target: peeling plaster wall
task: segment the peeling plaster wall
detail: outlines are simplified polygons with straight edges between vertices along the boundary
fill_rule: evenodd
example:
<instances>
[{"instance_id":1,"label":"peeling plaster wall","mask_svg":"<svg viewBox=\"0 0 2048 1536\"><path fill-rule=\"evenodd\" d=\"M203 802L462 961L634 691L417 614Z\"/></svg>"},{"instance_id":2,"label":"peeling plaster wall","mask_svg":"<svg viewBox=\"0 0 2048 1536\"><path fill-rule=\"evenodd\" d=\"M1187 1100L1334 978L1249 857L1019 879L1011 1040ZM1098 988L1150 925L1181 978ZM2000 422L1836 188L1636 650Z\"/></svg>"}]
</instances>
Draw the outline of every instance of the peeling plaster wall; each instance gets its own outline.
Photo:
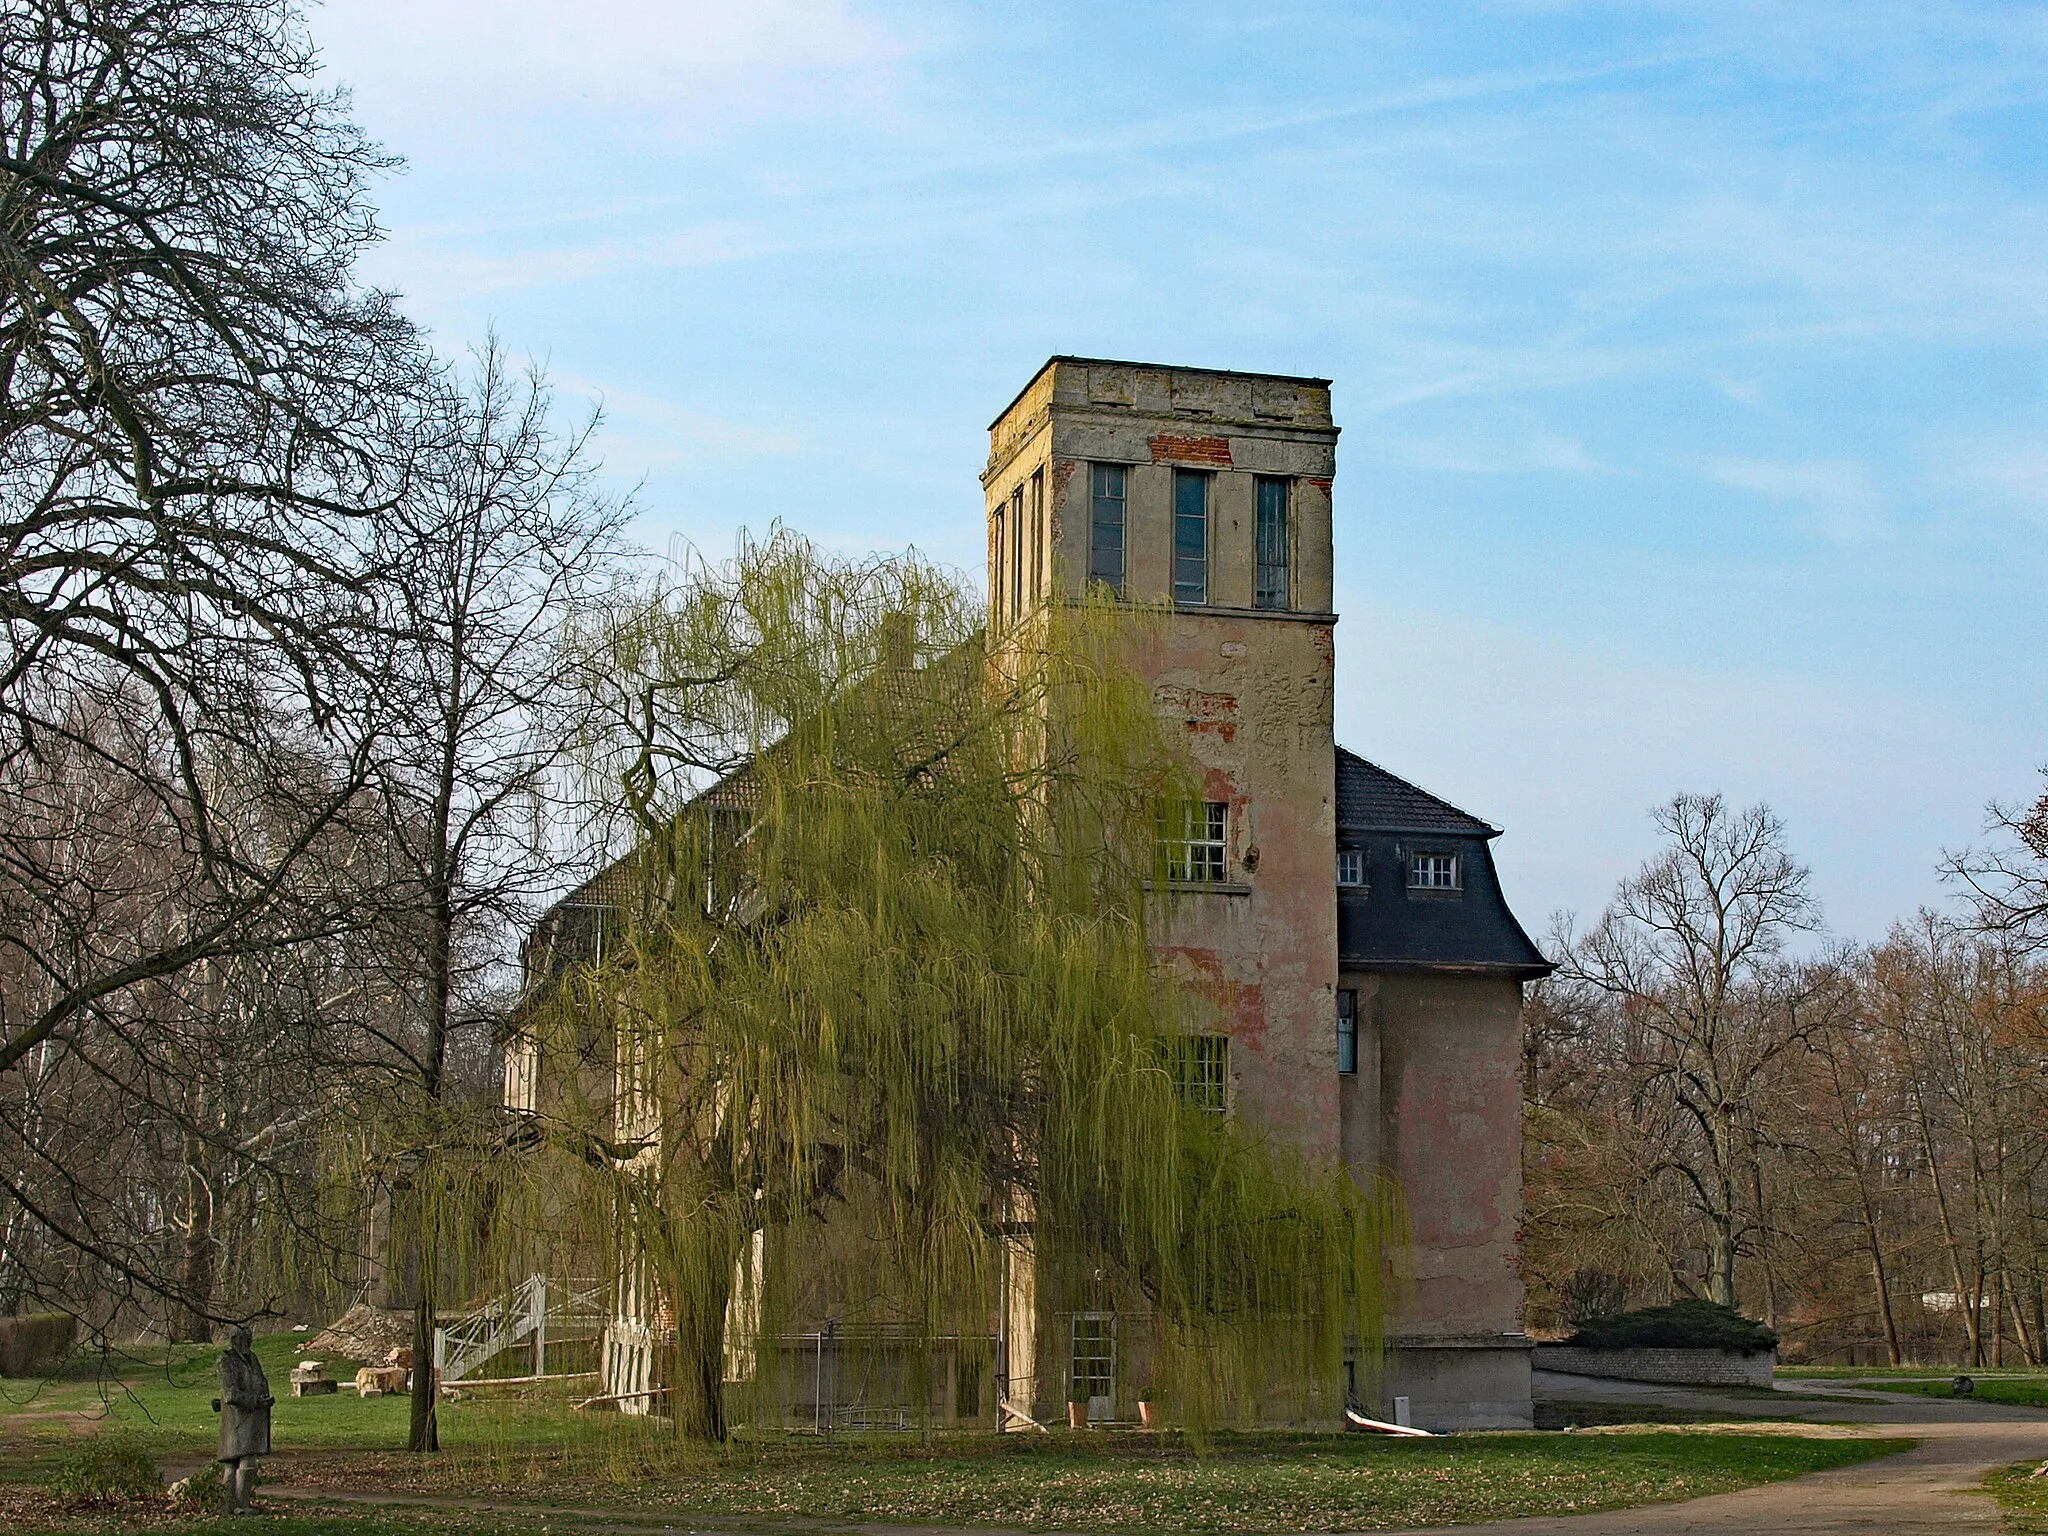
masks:
<instances>
[{"instance_id":1,"label":"peeling plaster wall","mask_svg":"<svg viewBox=\"0 0 2048 1536\"><path fill-rule=\"evenodd\" d=\"M1360 1011L1371 1018L1378 1048L1381 1154L1386 1169L1399 1180L1408 1204L1411 1243L1396 1279L1404 1294L1392 1330L1398 1338L1520 1334L1524 1290L1517 1268L1517 1236L1521 1214L1520 983L1460 974L1384 974L1345 979L1360 989Z\"/></svg>"}]
</instances>

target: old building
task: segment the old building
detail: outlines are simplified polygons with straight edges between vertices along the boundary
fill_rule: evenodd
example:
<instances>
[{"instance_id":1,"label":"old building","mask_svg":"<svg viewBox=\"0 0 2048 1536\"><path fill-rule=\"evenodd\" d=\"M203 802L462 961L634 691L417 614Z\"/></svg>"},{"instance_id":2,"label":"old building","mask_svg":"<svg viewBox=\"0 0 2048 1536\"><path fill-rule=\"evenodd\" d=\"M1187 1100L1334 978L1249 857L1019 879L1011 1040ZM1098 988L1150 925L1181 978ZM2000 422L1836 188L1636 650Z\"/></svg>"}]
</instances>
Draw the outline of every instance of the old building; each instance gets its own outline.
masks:
<instances>
[{"instance_id":1,"label":"old building","mask_svg":"<svg viewBox=\"0 0 2048 1536\"><path fill-rule=\"evenodd\" d=\"M1192 1093L1324 1162L1388 1175L1403 1192L1410 1240L1397 1259L1387 1368L1355 1378L1364 1409L1384 1415L1403 1397L1416 1424L1437 1429L1528 1426L1532 1415L1520 1275L1520 988L1548 968L1503 901L1489 850L1499 831L1335 744L1332 496L1337 440L1327 381L1053 357L994 422L985 475L990 640L996 646L1038 606L1096 589L1151 610L1135 660L1163 720L1184 734L1201 778L1199 799L1167 833L1168 891L1159 893L1150 936L1164 967L1209 1005L1191 1020ZM1002 1422L1001 1403L1043 1420L1083 1386L1092 1418L1134 1417L1137 1360L1119 1360L1123 1330L1114 1296L1081 1301L1042 1281L1028 1234L1005 1240L1004 1301L985 1341L963 1341L929 1408L956 1422ZM838 1375L889 1376L891 1340L837 1335L823 1315L783 1341L785 1355L815 1348L812 1413L835 1412ZM612 1392L647 1390L658 1315L627 1277L603 1356ZM586 956L603 941L608 900L603 876L550 913L529 944L529 964L545 970L565 946ZM517 1044L508 1054L507 1101L530 1108L544 1089Z\"/></svg>"},{"instance_id":2,"label":"old building","mask_svg":"<svg viewBox=\"0 0 2048 1536\"><path fill-rule=\"evenodd\" d=\"M999 635L1039 601L1092 584L1168 613L1139 663L1163 717L1181 724L1205 784L1171 861L1177 891L1160 909L1154 942L1173 970L1228 1004L1203 1024L1202 1058L1224 1106L1320 1157L1390 1173L1405 1197L1412 1241L1402 1259L1393 1349L1378 1395L1409 1398L1415 1422L1433 1428L1528 1425L1529 1361L1516 1247L1520 1200L1520 988L1548 968L1503 901L1488 851L1497 831L1334 743L1333 485L1337 439L1327 381L1055 356L994 421L985 473L991 634ZM1024 1397L1047 1397L1036 1376L1101 1332L1101 1319L1040 1317L1035 1337L1013 1306L1004 1365Z\"/></svg>"}]
</instances>

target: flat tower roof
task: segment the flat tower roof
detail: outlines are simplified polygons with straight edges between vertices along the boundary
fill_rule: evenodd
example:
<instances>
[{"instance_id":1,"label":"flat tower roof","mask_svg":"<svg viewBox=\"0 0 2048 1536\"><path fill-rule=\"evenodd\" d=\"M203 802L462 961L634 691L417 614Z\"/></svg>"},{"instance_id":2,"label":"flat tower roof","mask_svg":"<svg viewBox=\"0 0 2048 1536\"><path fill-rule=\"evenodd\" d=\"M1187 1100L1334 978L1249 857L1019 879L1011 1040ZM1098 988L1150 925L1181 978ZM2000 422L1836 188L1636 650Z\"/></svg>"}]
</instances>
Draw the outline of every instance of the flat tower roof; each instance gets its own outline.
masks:
<instances>
[{"instance_id":1,"label":"flat tower roof","mask_svg":"<svg viewBox=\"0 0 2048 1536\"><path fill-rule=\"evenodd\" d=\"M1216 377L1271 381L1328 388L1334 381L1326 378L1208 368L1185 364L1166 364L1128 360L1056 354L1047 359L989 425L991 432L1049 368L1061 363L1120 367L1169 372L1177 371L1208 374Z\"/></svg>"}]
</instances>

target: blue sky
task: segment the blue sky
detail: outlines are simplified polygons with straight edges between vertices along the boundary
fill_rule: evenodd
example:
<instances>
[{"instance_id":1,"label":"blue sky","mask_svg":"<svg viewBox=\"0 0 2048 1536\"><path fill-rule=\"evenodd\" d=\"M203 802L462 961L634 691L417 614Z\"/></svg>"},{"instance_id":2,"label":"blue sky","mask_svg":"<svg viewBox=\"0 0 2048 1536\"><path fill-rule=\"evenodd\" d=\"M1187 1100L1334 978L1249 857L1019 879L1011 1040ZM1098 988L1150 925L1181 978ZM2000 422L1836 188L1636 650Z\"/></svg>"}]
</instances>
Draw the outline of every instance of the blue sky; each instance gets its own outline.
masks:
<instances>
[{"instance_id":1,"label":"blue sky","mask_svg":"<svg viewBox=\"0 0 2048 1536\"><path fill-rule=\"evenodd\" d=\"M366 127L410 164L379 191L390 235L370 266L452 352L497 329L546 363L565 396L602 399L607 471L638 490L643 541L726 550L737 528L780 518L840 549L916 546L962 568L978 564L985 424L1051 352L1332 376L1338 422L1339 739L1508 829L1497 851L1510 896L1533 930L1558 908L1589 914L1654 845L1647 808L1681 789L1777 807L1839 933L1866 939L1943 893L1937 861L1978 836L1987 800L2032 797L2048 748L2048 7L1957 4L945 5L739 0L329 0L312 27Z\"/></svg>"}]
</instances>

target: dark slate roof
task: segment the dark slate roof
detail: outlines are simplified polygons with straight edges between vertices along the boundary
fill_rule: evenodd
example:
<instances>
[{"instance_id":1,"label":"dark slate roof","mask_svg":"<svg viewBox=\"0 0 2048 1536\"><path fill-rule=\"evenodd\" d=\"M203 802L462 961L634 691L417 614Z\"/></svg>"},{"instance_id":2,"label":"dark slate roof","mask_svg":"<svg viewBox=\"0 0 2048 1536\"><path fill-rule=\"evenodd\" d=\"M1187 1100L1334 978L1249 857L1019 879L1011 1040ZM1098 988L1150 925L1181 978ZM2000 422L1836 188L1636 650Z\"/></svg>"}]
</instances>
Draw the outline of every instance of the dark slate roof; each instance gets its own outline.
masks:
<instances>
[{"instance_id":1,"label":"dark slate roof","mask_svg":"<svg viewBox=\"0 0 2048 1536\"><path fill-rule=\"evenodd\" d=\"M1500 831L1341 747L1337 753L1338 844L1365 857L1365 885L1338 889L1339 966L1350 970L1421 971L1484 974L1531 981L1554 968L1529 939L1503 897L1488 845ZM1416 851L1443 851L1459 856L1462 887L1455 893L1409 890L1406 860Z\"/></svg>"},{"instance_id":2,"label":"dark slate roof","mask_svg":"<svg viewBox=\"0 0 2048 1536\"><path fill-rule=\"evenodd\" d=\"M1336 753L1337 822L1341 829L1419 831L1489 838L1500 836L1499 830L1352 752L1338 746Z\"/></svg>"}]
</instances>

